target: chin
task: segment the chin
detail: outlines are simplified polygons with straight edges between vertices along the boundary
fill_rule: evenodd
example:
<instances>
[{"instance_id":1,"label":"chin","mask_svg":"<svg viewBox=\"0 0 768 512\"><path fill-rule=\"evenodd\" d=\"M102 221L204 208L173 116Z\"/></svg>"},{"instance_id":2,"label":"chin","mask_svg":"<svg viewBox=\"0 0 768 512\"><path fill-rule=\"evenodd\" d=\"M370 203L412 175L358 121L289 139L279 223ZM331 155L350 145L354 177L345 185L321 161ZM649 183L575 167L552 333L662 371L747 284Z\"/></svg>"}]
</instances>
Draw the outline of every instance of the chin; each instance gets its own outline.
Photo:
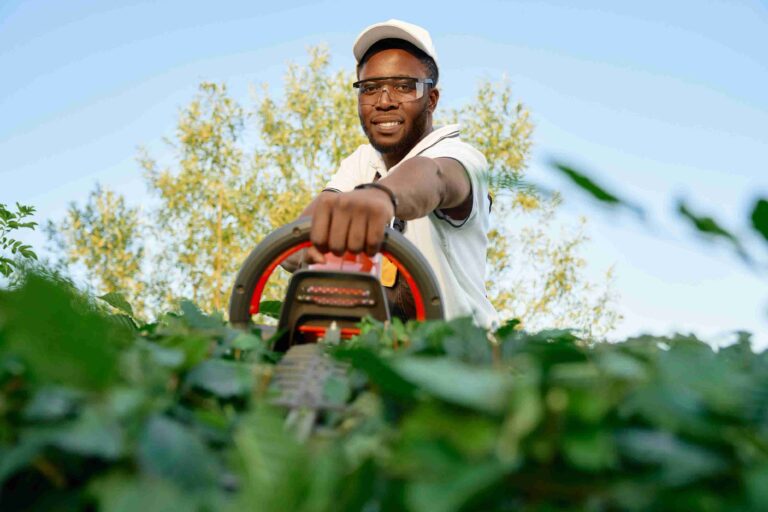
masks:
<instances>
[{"instance_id":1,"label":"chin","mask_svg":"<svg viewBox=\"0 0 768 512\"><path fill-rule=\"evenodd\" d=\"M416 142L418 142L418 138L414 138L412 132L402 133L397 139L393 140L390 138L384 141L372 135L371 131L365 130L369 142L380 154L390 154L407 153Z\"/></svg>"},{"instance_id":2,"label":"chin","mask_svg":"<svg viewBox=\"0 0 768 512\"><path fill-rule=\"evenodd\" d=\"M379 152L383 154L395 153L402 148L402 139L395 142L389 142L383 144L369 137L369 141L374 148Z\"/></svg>"}]
</instances>

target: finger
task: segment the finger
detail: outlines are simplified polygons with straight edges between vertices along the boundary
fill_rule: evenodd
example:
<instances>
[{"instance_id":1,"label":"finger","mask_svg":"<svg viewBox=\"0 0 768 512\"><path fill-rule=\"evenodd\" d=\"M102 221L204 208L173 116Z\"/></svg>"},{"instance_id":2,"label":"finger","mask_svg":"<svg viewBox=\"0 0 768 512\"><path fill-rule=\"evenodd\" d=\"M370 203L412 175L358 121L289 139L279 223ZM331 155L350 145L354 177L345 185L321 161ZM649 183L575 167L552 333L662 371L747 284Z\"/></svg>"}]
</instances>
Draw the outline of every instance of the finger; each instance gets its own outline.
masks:
<instances>
[{"instance_id":1,"label":"finger","mask_svg":"<svg viewBox=\"0 0 768 512\"><path fill-rule=\"evenodd\" d=\"M353 254L357 254L364 251L366 248L366 238L368 223L368 216L364 214L356 214L351 217L351 221L347 238L347 250Z\"/></svg>"},{"instance_id":2,"label":"finger","mask_svg":"<svg viewBox=\"0 0 768 512\"><path fill-rule=\"evenodd\" d=\"M328 233L332 219L332 200L320 200L313 214L310 231L310 240L320 253L328 252Z\"/></svg>"},{"instance_id":3,"label":"finger","mask_svg":"<svg viewBox=\"0 0 768 512\"><path fill-rule=\"evenodd\" d=\"M315 263L316 264L320 264L325 263L325 257L315 246L310 246L306 251L304 258L304 261L311 264Z\"/></svg>"},{"instance_id":4,"label":"finger","mask_svg":"<svg viewBox=\"0 0 768 512\"><path fill-rule=\"evenodd\" d=\"M334 206L334 210L331 219L327 245L330 252L337 256L341 256L345 253L347 239L351 218L349 211L342 201L338 201ZM321 251L323 249L318 247Z\"/></svg>"},{"instance_id":5,"label":"finger","mask_svg":"<svg viewBox=\"0 0 768 512\"><path fill-rule=\"evenodd\" d=\"M291 255L287 258L280 264L282 268L291 273L295 272L301 264L303 260L303 256L304 250L301 250Z\"/></svg>"},{"instance_id":6,"label":"finger","mask_svg":"<svg viewBox=\"0 0 768 512\"><path fill-rule=\"evenodd\" d=\"M371 257L378 253L384 240L384 234L387 223L377 216L373 216L368 220L366 240L366 254Z\"/></svg>"}]
</instances>

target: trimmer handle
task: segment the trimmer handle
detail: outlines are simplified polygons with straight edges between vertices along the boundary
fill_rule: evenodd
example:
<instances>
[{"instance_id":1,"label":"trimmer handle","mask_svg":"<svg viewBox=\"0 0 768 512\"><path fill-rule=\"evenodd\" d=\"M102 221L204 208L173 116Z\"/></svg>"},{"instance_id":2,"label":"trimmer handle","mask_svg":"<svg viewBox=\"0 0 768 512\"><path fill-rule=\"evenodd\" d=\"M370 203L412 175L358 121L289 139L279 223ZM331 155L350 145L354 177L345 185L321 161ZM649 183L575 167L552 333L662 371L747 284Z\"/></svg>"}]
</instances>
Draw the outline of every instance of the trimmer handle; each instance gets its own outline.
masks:
<instances>
[{"instance_id":1,"label":"trimmer handle","mask_svg":"<svg viewBox=\"0 0 768 512\"><path fill-rule=\"evenodd\" d=\"M290 255L311 245L309 238L311 222L311 218L303 218L276 230L266 237L247 257L237 275L230 299L229 320L234 327L247 328L253 315L259 313L259 306L265 285L276 267ZM417 320L431 320L444 319L443 304L439 286L431 267L419 250L401 234L394 230L387 228L380 252L394 264L410 288L414 298Z\"/></svg>"}]
</instances>

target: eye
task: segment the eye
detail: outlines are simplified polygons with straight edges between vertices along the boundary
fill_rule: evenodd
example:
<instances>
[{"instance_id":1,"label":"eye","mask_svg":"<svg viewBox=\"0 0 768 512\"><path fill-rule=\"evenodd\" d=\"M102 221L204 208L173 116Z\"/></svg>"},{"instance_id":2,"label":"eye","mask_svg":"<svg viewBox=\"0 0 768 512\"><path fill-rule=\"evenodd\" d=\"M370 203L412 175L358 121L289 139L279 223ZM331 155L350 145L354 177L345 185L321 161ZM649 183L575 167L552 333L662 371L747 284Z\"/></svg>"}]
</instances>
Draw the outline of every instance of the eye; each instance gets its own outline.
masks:
<instances>
[{"instance_id":1,"label":"eye","mask_svg":"<svg viewBox=\"0 0 768 512\"><path fill-rule=\"evenodd\" d=\"M364 83L360 84L359 91L360 89L360 94L371 94L375 93L379 90L380 86L374 82Z\"/></svg>"},{"instance_id":2,"label":"eye","mask_svg":"<svg viewBox=\"0 0 768 512\"><path fill-rule=\"evenodd\" d=\"M398 81L394 86L395 90L399 92L406 93L413 91L415 88L415 83L412 81Z\"/></svg>"}]
</instances>

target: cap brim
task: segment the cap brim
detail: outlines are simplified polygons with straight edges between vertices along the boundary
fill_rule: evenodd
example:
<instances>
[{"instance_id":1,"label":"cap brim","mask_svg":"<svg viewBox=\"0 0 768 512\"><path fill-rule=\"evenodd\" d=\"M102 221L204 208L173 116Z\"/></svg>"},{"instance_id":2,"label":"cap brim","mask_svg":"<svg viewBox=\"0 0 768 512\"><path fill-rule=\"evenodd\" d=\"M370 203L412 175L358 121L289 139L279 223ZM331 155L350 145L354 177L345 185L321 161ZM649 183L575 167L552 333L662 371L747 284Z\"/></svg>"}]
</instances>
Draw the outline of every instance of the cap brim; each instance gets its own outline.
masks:
<instances>
[{"instance_id":1,"label":"cap brim","mask_svg":"<svg viewBox=\"0 0 768 512\"><path fill-rule=\"evenodd\" d=\"M371 46L377 42L384 39L401 39L407 41L434 58L429 49L424 47L423 43L415 36L403 28L390 25L385 25L381 26L374 26L359 36L353 47L353 53L358 64L362 58Z\"/></svg>"}]
</instances>

